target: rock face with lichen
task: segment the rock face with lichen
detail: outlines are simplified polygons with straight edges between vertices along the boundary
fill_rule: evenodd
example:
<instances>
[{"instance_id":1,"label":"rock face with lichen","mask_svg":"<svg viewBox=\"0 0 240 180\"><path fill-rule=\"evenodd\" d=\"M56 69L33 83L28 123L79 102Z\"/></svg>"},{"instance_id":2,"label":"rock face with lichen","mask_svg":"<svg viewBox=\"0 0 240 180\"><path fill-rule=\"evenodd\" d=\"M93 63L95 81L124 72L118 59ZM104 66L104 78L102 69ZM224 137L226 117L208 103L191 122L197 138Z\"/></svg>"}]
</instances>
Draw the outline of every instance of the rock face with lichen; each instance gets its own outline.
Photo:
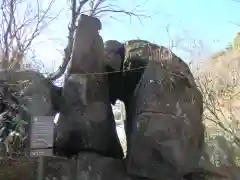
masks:
<instances>
[{"instance_id":1,"label":"rock face with lichen","mask_svg":"<svg viewBox=\"0 0 240 180\"><path fill-rule=\"evenodd\" d=\"M123 67L125 71L123 75L124 93L123 100L127 109L127 135L128 143L126 165L128 173L136 176L155 179L161 177L165 179L177 179L190 172L197 167L202 153L204 138L204 131L202 119L203 107L202 95L198 90L188 66L181 59L164 47L142 40L132 40L125 43L126 52Z\"/></svg>"},{"instance_id":2,"label":"rock face with lichen","mask_svg":"<svg viewBox=\"0 0 240 180\"><path fill-rule=\"evenodd\" d=\"M108 84L107 76L103 75L105 70L102 40L97 31L101 28L95 25L98 20L84 15L80 20L76 35L72 58L69 66L68 73L63 90L63 95L66 100L66 107L61 113L57 130L57 147L62 147L66 153L78 154L79 169L79 177L92 177L89 179L96 179L99 177L108 179L115 173L121 170L119 177L126 178L134 177L156 179L160 178L175 180L192 171L197 167L201 155L204 139L204 130L202 120L202 95L197 89L192 75L187 65L179 58L165 48L151 43L147 41L137 40L128 41L125 45L125 56L122 68L128 72L117 75L124 80L120 82L123 87L120 91L124 91L121 97L126 106L127 114L127 137L128 141L127 154L127 158L122 162L122 151L118 148L119 142L116 136L115 126L110 105L108 88L119 82L112 81ZM145 66L139 71L132 71L133 68L138 68L143 65ZM108 170L114 168L119 168L113 172ZM119 162L116 162L110 158L117 158ZM87 150L91 155L82 153ZM91 164L85 166L84 161ZM91 153L99 154L93 156ZM95 26L91 26L92 22ZM91 168L86 172L89 167Z\"/></svg>"},{"instance_id":3,"label":"rock face with lichen","mask_svg":"<svg viewBox=\"0 0 240 180\"><path fill-rule=\"evenodd\" d=\"M61 111L56 130L56 153L69 156L76 154L82 151L91 151L108 156L121 159L123 156L123 152L116 131L114 118L109 98L108 83L108 77L103 73L105 72L104 57L103 53L104 51L103 41L98 32L101 28L101 24L99 20L82 14L76 32L72 58L67 71L67 75L63 89L63 96L65 100L65 106Z\"/></svg>"},{"instance_id":4,"label":"rock face with lichen","mask_svg":"<svg viewBox=\"0 0 240 180\"><path fill-rule=\"evenodd\" d=\"M161 46L159 52L169 56L154 56L148 63L134 92L130 107L132 116L131 115L133 125L132 134L130 138L130 147L128 151L127 169L130 174L135 174L142 177L157 179L159 177L166 179L177 179L190 172L197 167L201 156L204 140L204 131L202 119L203 107L202 95L197 89L196 85L190 72L187 65L172 53L169 59L170 52L163 52L168 50Z\"/></svg>"}]
</instances>

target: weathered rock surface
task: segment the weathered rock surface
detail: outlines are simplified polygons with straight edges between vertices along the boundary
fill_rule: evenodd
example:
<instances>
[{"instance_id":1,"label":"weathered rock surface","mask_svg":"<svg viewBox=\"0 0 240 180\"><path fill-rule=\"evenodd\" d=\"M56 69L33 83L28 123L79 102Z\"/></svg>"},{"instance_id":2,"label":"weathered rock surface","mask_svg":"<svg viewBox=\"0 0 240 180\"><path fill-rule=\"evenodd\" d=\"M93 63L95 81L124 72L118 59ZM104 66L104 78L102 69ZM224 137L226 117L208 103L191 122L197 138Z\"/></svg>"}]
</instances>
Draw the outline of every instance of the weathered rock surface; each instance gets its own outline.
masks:
<instances>
[{"instance_id":1,"label":"weathered rock surface","mask_svg":"<svg viewBox=\"0 0 240 180\"><path fill-rule=\"evenodd\" d=\"M127 169L128 173L144 177L156 179L160 177L164 179L179 179L182 175L192 171L197 166L201 156L204 139L204 130L202 120L202 95L197 89L192 76L186 64L173 54L171 54L165 48L161 47L160 52L161 56L155 56L148 64L136 89L130 109L132 114L133 127L130 142L130 149L128 150ZM169 58L170 54L173 58Z\"/></svg>"},{"instance_id":2,"label":"weathered rock surface","mask_svg":"<svg viewBox=\"0 0 240 180\"><path fill-rule=\"evenodd\" d=\"M37 175L38 165L37 166L38 159L25 156L26 155L22 155L17 157L16 156L11 159L13 160L9 159L6 161L1 161L0 170L0 179L3 180L35 180L37 179ZM76 160L71 159L67 159L56 157L46 157L44 160L44 173L43 171L44 180L71 180L75 178L76 176Z\"/></svg>"},{"instance_id":3,"label":"weathered rock surface","mask_svg":"<svg viewBox=\"0 0 240 180\"><path fill-rule=\"evenodd\" d=\"M59 111L61 102L61 89L52 84L52 82L44 77L41 73L31 70L19 70L17 71L9 71L6 78L3 77L7 74L3 71L0 71L0 80L4 80L9 85L8 89L9 93L17 93L16 95L18 98L19 102L27 108L30 115L53 116Z\"/></svg>"},{"instance_id":4,"label":"weathered rock surface","mask_svg":"<svg viewBox=\"0 0 240 180\"><path fill-rule=\"evenodd\" d=\"M124 161L102 156L97 154L91 153L82 153L84 154L79 154L78 159L78 178L82 180L100 180L98 179L105 180L113 180L111 179L118 180L131 180L130 176L127 173L124 165Z\"/></svg>"},{"instance_id":5,"label":"weathered rock surface","mask_svg":"<svg viewBox=\"0 0 240 180\"><path fill-rule=\"evenodd\" d=\"M63 91L63 96L65 100L65 105L60 114L56 130L57 134L56 147L56 151L63 151L65 155L77 154L80 151L93 151L108 156L116 158L123 158L123 152L119 140L117 136L114 118L109 98L108 80L106 75L104 74L105 70L104 61L104 49L102 37L98 34L98 30L101 28L101 24L98 19L84 15L82 15L76 32L72 58L68 70L68 74L65 80Z\"/></svg>"}]
</instances>

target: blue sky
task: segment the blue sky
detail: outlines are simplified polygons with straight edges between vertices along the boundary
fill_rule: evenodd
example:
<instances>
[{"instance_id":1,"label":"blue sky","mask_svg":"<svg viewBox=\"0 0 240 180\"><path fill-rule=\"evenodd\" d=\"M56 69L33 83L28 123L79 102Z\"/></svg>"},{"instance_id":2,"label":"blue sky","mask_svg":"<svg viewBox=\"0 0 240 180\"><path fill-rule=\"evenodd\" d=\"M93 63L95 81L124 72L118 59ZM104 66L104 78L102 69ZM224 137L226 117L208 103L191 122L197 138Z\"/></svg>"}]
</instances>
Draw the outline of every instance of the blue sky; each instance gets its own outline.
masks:
<instances>
[{"instance_id":1,"label":"blue sky","mask_svg":"<svg viewBox=\"0 0 240 180\"><path fill-rule=\"evenodd\" d=\"M137 38L145 39L168 47L170 39L178 43L178 47L172 50L186 61L199 59L210 55L215 52L224 48L233 40L237 32L240 32L240 26L236 26L228 21L240 23L240 3L232 0L147 0L115 0L119 6L129 10L134 9L138 4L137 12L143 14L148 14L152 18L142 18L141 22L136 18L130 18L121 14L112 14L103 16L102 20L103 28L100 32L104 40L115 39L122 41ZM48 31L45 31L41 38L42 43L36 43L38 57L49 67L57 66L61 61L61 52L64 48L66 44L68 17L67 9L65 8L58 19L49 27ZM55 6L54 11L58 11L66 6L66 0L62 0ZM200 46L194 49L191 44L195 40ZM168 34L165 27L169 27L169 32ZM114 19L110 17L114 15Z\"/></svg>"}]
</instances>

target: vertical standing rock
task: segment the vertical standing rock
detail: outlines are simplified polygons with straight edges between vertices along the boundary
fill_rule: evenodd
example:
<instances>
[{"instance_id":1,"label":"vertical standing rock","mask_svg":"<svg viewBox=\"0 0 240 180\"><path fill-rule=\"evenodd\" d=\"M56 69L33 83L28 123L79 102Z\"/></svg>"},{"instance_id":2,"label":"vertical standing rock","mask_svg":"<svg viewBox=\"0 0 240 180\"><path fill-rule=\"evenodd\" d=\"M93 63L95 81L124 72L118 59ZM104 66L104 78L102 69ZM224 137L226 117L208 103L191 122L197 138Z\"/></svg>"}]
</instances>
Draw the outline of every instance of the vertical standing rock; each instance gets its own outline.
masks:
<instances>
[{"instance_id":1,"label":"vertical standing rock","mask_svg":"<svg viewBox=\"0 0 240 180\"><path fill-rule=\"evenodd\" d=\"M137 87L130 107L133 121L133 130L130 142L130 148L128 152L127 167L128 173L142 177L157 179L168 179L172 180L179 179L186 173L190 172L196 168L200 159L204 140L204 131L202 119L203 108L202 95L197 89L192 75L187 65L172 53L162 46L160 49L156 49L157 53L153 53Z\"/></svg>"},{"instance_id":2,"label":"vertical standing rock","mask_svg":"<svg viewBox=\"0 0 240 180\"><path fill-rule=\"evenodd\" d=\"M123 154L119 140L117 136L114 119L109 98L109 93L107 75L103 74L105 70L104 57L104 48L103 41L98 32L101 28L101 23L98 19L86 15L82 15L79 21L78 27L76 31L75 39L72 57L68 68L63 91L63 95L65 99L65 105L61 112L56 130L57 132L56 147L56 151L64 151L63 153L70 156L76 154L80 151L93 151L108 156L116 158L122 158Z\"/></svg>"}]
</instances>

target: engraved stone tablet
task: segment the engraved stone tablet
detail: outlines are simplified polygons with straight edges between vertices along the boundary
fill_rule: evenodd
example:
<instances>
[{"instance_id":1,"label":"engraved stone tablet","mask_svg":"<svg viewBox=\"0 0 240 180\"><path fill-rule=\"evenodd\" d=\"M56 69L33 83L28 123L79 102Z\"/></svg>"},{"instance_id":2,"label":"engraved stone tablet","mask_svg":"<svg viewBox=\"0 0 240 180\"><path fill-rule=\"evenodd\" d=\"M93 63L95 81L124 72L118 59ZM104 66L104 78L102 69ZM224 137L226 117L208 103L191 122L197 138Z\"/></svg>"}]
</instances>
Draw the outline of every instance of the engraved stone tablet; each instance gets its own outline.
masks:
<instances>
[{"instance_id":1,"label":"engraved stone tablet","mask_svg":"<svg viewBox=\"0 0 240 180\"><path fill-rule=\"evenodd\" d=\"M53 143L54 129L54 116L37 116L35 117L34 117L31 123L30 138L30 156L38 157L41 156L52 156Z\"/></svg>"}]
</instances>

